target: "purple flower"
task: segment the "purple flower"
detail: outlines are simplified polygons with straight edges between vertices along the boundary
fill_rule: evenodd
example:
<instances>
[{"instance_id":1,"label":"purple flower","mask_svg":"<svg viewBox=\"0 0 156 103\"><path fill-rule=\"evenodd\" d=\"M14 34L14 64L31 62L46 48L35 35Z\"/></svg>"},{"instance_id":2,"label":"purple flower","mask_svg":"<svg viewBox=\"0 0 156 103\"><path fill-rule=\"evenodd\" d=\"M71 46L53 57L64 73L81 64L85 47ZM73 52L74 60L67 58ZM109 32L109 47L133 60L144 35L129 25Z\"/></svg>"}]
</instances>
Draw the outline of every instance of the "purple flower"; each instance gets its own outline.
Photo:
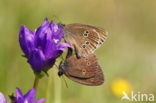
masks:
<instances>
[{"instance_id":1,"label":"purple flower","mask_svg":"<svg viewBox=\"0 0 156 103\"><path fill-rule=\"evenodd\" d=\"M11 99L12 102L15 103L13 102L18 103L42 103L46 100L43 98L36 101L36 93L35 89L32 89L25 94L23 96L23 94L19 88L17 88L16 91L16 97L11 97L14 99ZM0 103L8 103L2 93L0 93Z\"/></svg>"},{"instance_id":2,"label":"purple flower","mask_svg":"<svg viewBox=\"0 0 156 103\"><path fill-rule=\"evenodd\" d=\"M61 40L63 36L63 28L58 24L52 23L54 22L49 22L48 19L45 19L42 25L39 27L33 32L30 30L25 26L21 26L19 34L19 40L21 48L22 49L24 53L26 58L28 59L28 63L31 65L32 69L36 72L46 71L53 66L56 60L62 53L66 51L65 48L66 47L71 47L70 45L66 43L62 43Z\"/></svg>"},{"instance_id":3,"label":"purple flower","mask_svg":"<svg viewBox=\"0 0 156 103\"><path fill-rule=\"evenodd\" d=\"M42 103L46 100L44 98L40 99L37 101L36 100L36 92L34 88L29 91L24 95L23 94L19 88L17 88L16 91L16 103Z\"/></svg>"}]
</instances>

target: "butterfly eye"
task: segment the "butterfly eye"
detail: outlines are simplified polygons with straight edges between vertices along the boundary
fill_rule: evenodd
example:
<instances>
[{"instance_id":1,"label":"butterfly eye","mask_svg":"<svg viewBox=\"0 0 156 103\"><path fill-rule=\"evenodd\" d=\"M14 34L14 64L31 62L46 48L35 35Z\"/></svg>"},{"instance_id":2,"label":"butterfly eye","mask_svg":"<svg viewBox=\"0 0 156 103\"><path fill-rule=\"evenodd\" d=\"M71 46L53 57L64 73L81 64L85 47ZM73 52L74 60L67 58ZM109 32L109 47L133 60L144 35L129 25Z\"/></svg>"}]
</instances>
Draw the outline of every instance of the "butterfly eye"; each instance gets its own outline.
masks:
<instances>
[{"instance_id":1,"label":"butterfly eye","mask_svg":"<svg viewBox=\"0 0 156 103\"><path fill-rule=\"evenodd\" d=\"M88 37L89 31L84 31L83 35L84 37Z\"/></svg>"}]
</instances>

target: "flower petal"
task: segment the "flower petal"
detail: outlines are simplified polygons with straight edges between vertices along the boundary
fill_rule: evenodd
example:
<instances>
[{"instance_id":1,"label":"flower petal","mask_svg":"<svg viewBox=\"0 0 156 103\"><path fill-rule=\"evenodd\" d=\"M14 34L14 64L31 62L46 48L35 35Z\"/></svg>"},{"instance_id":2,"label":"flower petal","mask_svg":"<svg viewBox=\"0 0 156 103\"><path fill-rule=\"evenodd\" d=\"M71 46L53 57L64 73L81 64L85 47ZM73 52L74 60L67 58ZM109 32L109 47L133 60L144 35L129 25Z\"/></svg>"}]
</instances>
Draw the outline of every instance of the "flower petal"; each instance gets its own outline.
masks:
<instances>
[{"instance_id":1,"label":"flower petal","mask_svg":"<svg viewBox=\"0 0 156 103\"><path fill-rule=\"evenodd\" d=\"M36 92L34 88L33 88L27 92L24 96L25 101L28 101L28 103L35 103L36 96Z\"/></svg>"},{"instance_id":2,"label":"flower petal","mask_svg":"<svg viewBox=\"0 0 156 103\"><path fill-rule=\"evenodd\" d=\"M18 88L16 88L16 99L17 103L21 103L24 102L24 99L22 91Z\"/></svg>"},{"instance_id":3,"label":"flower petal","mask_svg":"<svg viewBox=\"0 0 156 103\"><path fill-rule=\"evenodd\" d=\"M50 41L47 41L45 46L44 53L46 57L46 59L53 58L51 57L55 57L55 52L57 48L56 49L56 44ZM56 58L54 58L54 59L55 59Z\"/></svg>"},{"instance_id":4,"label":"flower petal","mask_svg":"<svg viewBox=\"0 0 156 103\"><path fill-rule=\"evenodd\" d=\"M41 26L43 27L47 25L48 24L49 24L48 18L45 18L44 21Z\"/></svg>"},{"instance_id":5,"label":"flower petal","mask_svg":"<svg viewBox=\"0 0 156 103\"><path fill-rule=\"evenodd\" d=\"M34 36L33 32L29 30L29 29L24 26L21 26L19 34L19 40L21 48L25 54L27 56L28 56L30 52L31 52L34 47Z\"/></svg>"},{"instance_id":6,"label":"flower petal","mask_svg":"<svg viewBox=\"0 0 156 103\"><path fill-rule=\"evenodd\" d=\"M58 43L62 38L63 36L63 28L57 24L53 24L53 26L51 23L52 32L53 30L52 40L58 41L54 43Z\"/></svg>"},{"instance_id":7,"label":"flower petal","mask_svg":"<svg viewBox=\"0 0 156 103\"><path fill-rule=\"evenodd\" d=\"M73 46L67 43L59 43L58 48L57 46L58 50L61 50L62 52L66 52L65 46L66 47L70 47L68 48L74 49Z\"/></svg>"},{"instance_id":8,"label":"flower petal","mask_svg":"<svg viewBox=\"0 0 156 103\"><path fill-rule=\"evenodd\" d=\"M22 91L18 88L16 88L16 97L17 99L23 97L23 95Z\"/></svg>"},{"instance_id":9,"label":"flower petal","mask_svg":"<svg viewBox=\"0 0 156 103\"><path fill-rule=\"evenodd\" d=\"M35 44L37 48L39 47L43 48L45 43L47 39L50 40L51 40L51 34L52 32L50 26L50 22L46 21L36 30L35 35ZM45 37L46 35L46 39Z\"/></svg>"},{"instance_id":10,"label":"flower petal","mask_svg":"<svg viewBox=\"0 0 156 103\"><path fill-rule=\"evenodd\" d=\"M41 99L40 99L35 103L42 103L47 99L43 98Z\"/></svg>"},{"instance_id":11,"label":"flower petal","mask_svg":"<svg viewBox=\"0 0 156 103\"><path fill-rule=\"evenodd\" d=\"M45 98L43 98L39 100L36 102L36 92L34 88L33 88L30 90L24 95L22 93L20 89L18 87L16 90L16 101L14 102L19 103L43 103L45 100ZM0 103L1 103L1 102L0 101ZM2 101L2 103L3 103L3 102ZM4 103L5 103L5 102L4 101Z\"/></svg>"},{"instance_id":12,"label":"flower petal","mask_svg":"<svg viewBox=\"0 0 156 103\"><path fill-rule=\"evenodd\" d=\"M43 53L40 49L34 49L36 50L32 51L31 55L28 59L28 63L30 63L32 68L34 68L32 69L38 72L40 72L44 67L45 61L45 57Z\"/></svg>"},{"instance_id":13,"label":"flower petal","mask_svg":"<svg viewBox=\"0 0 156 103\"><path fill-rule=\"evenodd\" d=\"M0 103L7 103L7 102L3 94L0 92Z\"/></svg>"}]
</instances>

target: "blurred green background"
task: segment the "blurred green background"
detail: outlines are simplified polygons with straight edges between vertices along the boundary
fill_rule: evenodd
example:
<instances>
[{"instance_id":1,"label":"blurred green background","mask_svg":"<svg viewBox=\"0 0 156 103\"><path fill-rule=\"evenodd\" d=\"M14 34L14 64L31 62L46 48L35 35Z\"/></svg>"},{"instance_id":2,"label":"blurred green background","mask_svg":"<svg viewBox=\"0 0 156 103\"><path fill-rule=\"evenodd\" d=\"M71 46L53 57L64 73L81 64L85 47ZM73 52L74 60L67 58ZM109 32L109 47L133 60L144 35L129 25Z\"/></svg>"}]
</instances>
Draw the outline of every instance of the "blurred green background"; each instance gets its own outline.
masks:
<instances>
[{"instance_id":1,"label":"blurred green background","mask_svg":"<svg viewBox=\"0 0 156 103\"><path fill-rule=\"evenodd\" d=\"M25 94L33 85L34 76L29 64L26 63L26 59L21 57L22 52L19 46L18 38L18 34L20 25L24 24L29 28L33 30L40 25L45 17L46 17L57 22L61 22L67 24L76 22L81 23L90 24L104 28L109 31L109 37L106 43L100 48L96 52L100 64L103 69L105 76L105 82L102 86L94 87L85 86L74 82L70 80L65 77L68 84L69 88L67 88L62 78L57 77L57 68L55 67L49 71L50 77L44 77L40 82L38 90L38 98L44 97L48 98L47 99L46 103L122 103L118 94L113 88L120 89L120 84L122 84L127 88L136 92L156 94L156 45L156 0L0 0L0 91L4 93L6 96L14 92L16 87L20 87ZM126 82L118 83L118 78ZM58 64L61 59L58 59L57 65Z\"/></svg>"}]
</instances>

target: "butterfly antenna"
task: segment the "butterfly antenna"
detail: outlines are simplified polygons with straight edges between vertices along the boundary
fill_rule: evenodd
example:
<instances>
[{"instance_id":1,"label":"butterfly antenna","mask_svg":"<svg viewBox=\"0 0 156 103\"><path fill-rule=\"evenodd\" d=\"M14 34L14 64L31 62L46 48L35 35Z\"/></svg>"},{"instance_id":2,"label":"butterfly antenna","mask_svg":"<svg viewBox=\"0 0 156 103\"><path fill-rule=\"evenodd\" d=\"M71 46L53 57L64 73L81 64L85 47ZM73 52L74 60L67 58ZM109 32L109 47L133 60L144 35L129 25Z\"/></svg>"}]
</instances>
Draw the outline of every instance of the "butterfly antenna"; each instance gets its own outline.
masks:
<instances>
[{"instance_id":1,"label":"butterfly antenna","mask_svg":"<svg viewBox=\"0 0 156 103\"><path fill-rule=\"evenodd\" d=\"M63 79L66 86L68 89L68 85L65 78L64 77L63 75L62 78Z\"/></svg>"}]
</instances>

